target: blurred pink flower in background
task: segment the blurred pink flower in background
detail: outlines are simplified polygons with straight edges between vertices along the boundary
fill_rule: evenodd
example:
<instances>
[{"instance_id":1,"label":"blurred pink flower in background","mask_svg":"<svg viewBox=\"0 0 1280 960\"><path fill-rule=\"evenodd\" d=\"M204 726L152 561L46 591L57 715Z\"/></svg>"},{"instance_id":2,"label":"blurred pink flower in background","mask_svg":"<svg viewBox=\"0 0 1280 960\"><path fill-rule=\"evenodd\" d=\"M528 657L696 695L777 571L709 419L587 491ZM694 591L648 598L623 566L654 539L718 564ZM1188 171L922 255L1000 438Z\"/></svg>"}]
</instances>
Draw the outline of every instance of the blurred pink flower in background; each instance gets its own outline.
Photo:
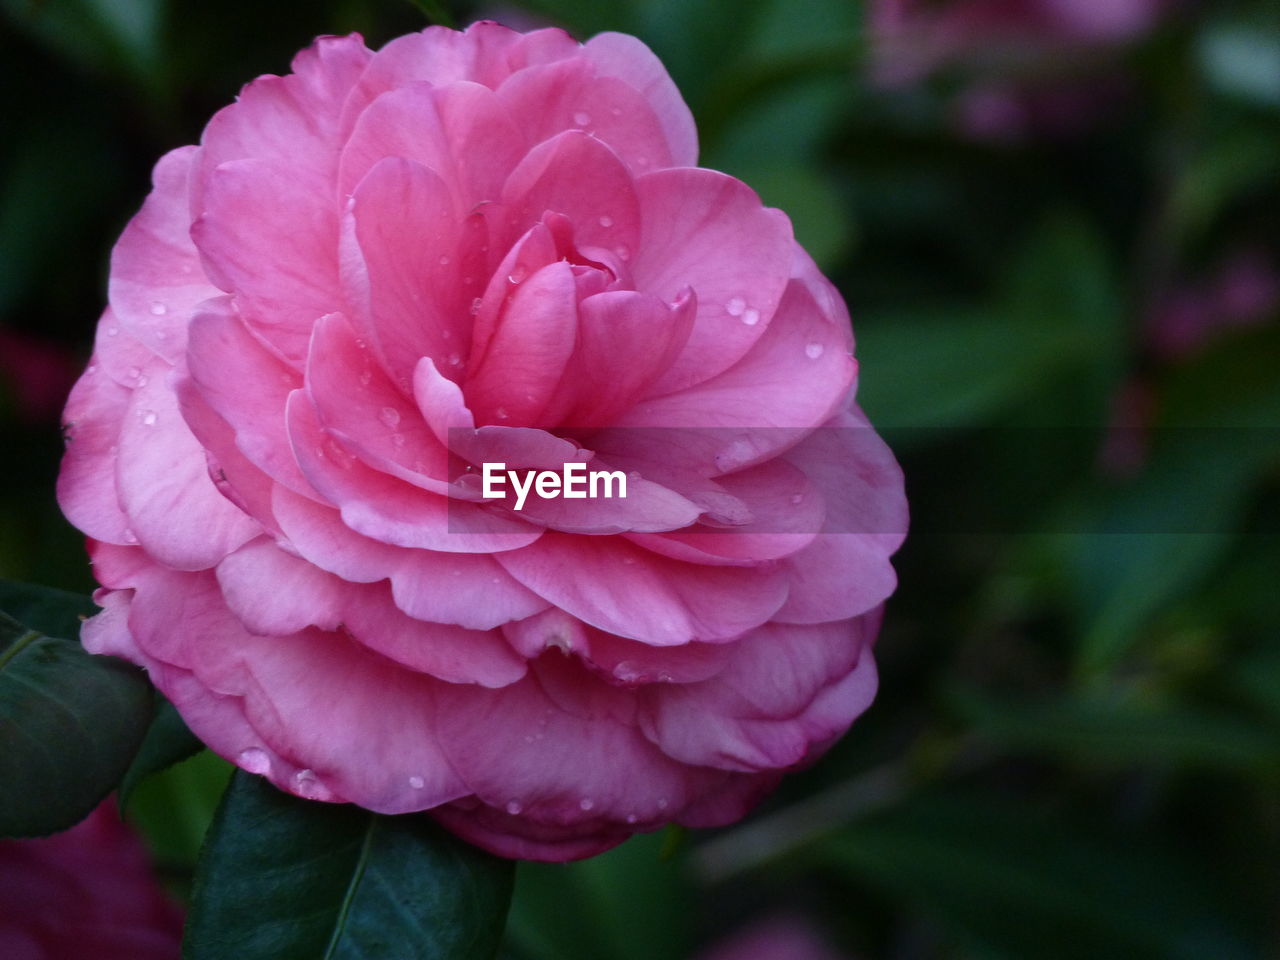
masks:
<instances>
[{"instance_id":1,"label":"blurred pink flower in background","mask_svg":"<svg viewBox=\"0 0 1280 960\"><path fill-rule=\"evenodd\" d=\"M66 396L78 373L78 363L75 357L63 347L0 326L0 393L8 394L20 419L34 423L56 421L65 402Z\"/></svg>"},{"instance_id":2,"label":"blurred pink flower in background","mask_svg":"<svg viewBox=\"0 0 1280 960\"><path fill-rule=\"evenodd\" d=\"M792 914L783 914L760 921L732 934L699 956L698 960L849 960L848 956L835 950L806 918Z\"/></svg>"},{"instance_id":3,"label":"blurred pink flower in background","mask_svg":"<svg viewBox=\"0 0 1280 960\"><path fill-rule=\"evenodd\" d=\"M1280 273L1268 252L1258 247L1238 248L1224 258L1208 277L1195 281L1183 281L1160 295L1147 317L1145 336L1147 344L1156 356L1170 360L1186 358L1198 352L1229 331L1253 327L1275 319L1280 303Z\"/></svg>"},{"instance_id":4,"label":"blurred pink flower in background","mask_svg":"<svg viewBox=\"0 0 1280 960\"><path fill-rule=\"evenodd\" d=\"M953 105L953 123L958 133L979 140L1014 141L1033 136L1071 136L1088 127L1097 118L1128 98L1128 83L1109 61L1113 50L1148 33L1170 7L1169 0L962 0L938 4L912 0L872 0L868 16L872 41L871 74L873 82L889 90L913 86L938 71L955 68L967 78Z\"/></svg>"},{"instance_id":5,"label":"blurred pink flower in background","mask_svg":"<svg viewBox=\"0 0 1280 960\"><path fill-rule=\"evenodd\" d=\"M108 799L81 823L66 831L46 838L0 841L0 956L5 960L178 960L182 928L182 911L157 883L143 845L117 814L113 797Z\"/></svg>"}]
</instances>

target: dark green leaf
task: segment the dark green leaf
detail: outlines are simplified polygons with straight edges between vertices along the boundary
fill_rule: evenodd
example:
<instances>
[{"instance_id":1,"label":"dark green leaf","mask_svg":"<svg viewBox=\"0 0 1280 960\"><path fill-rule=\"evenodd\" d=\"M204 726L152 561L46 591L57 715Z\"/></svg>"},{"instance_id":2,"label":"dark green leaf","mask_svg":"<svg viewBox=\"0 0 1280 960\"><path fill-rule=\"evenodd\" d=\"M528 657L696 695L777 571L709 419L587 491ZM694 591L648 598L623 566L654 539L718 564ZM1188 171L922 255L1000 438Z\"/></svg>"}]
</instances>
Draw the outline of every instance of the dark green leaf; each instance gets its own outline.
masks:
<instances>
[{"instance_id":1,"label":"dark green leaf","mask_svg":"<svg viewBox=\"0 0 1280 960\"><path fill-rule=\"evenodd\" d=\"M119 783L143 738L150 713L151 689L141 671L116 659L89 655L76 641L49 636L0 613L0 836L38 836L69 828L89 813ZM81 598L61 609L48 597L30 609L41 622L70 624Z\"/></svg>"},{"instance_id":2,"label":"dark green leaf","mask_svg":"<svg viewBox=\"0 0 1280 960\"><path fill-rule=\"evenodd\" d=\"M0 579L0 608L20 623L47 635L77 640L83 619L98 613L98 608L89 597L45 586Z\"/></svg>"},{"instance_id":3,"label":"dark green leaf","mask_svg":"<svg viewBox=\"0 0 1280 960\"><path fill-rule=\"evenodd\" d=\"M687 956L690 936L690 904L693 892L682 858L662 858L667 834L661 832L638 836L601 856L569 864L521 863L517 873L516 892L511 911L508 939L520 956L542 960L645 960L649 958ZM578 904L577 910L565 911L567 903Z\"/></svg>"},{"instance_id":4,"label":"dark green leaf","mask_svg":"<svg viewBox=\"0 0 1280 960\"><path fill-rule=\"evenodd\" d=\"M977 955L1014 958L1147 957L1163 960L1252 957L1237 938L1212 887L1182 862L1116 838L1104 841L1095 829L988 796L953 795L916 799L849 827L824 844L821 855L842 871L912 905L960 936Z\"/></svg>"},{"instance_id":5,"label":"dark green leaf","mask_svg":"<svg viewBox=\"0 0 1280 960\"><path fill-rule=\"evenodd\" d=\"M157 695L155 709L145 737L119 788L118 801L122 811L128 804L133 790L143 779L190 757L203 748L202 742L191 733L177 711L169 701Z\"/></svg>"},{"instance_id":6,"label":"dark green leaf","mask_svg":"<svg viewBox=\"0 0 1280 960\"><path fill-rule=\"evenodd\" d=\"M1280 741L1248 720L1178 705L1149 705L1093 694L1083 697L1029 705L1020 705L988 700L969 693L953 695L952 702L977 733L1008 747L1067 754L1091 765L1119 764L1164 765L1210 769L1280 769Z\"/></svg>"},{"instance_id":7,"label":"dark green leaf","mask_svg":"<svg viewBox=\"0 0 1280 960\"><path fill-rule=\"evenodd\" d=\"M261 778L238 771L219 806L198 867L184 947L185 960L264 960L291 957L331 960L481 960L496 954L511 892L514 865L464 844L423 815L381 816L355 807L300 800L277 790Z\"/></svg>"}]
</instances>

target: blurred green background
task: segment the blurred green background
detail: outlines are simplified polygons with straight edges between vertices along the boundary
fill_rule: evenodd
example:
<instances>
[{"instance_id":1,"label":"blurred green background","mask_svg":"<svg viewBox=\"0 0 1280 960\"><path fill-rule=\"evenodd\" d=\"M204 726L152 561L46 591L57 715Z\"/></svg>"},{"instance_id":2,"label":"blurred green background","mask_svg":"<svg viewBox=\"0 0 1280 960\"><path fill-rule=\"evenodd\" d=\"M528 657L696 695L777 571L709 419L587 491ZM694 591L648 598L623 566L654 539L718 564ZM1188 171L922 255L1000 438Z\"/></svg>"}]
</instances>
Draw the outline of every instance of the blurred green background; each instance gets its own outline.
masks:
<instances>
[{"instance_id":1,"label":"blurred green background","mask_svg":"<svg viewBox=\"0 0 1280 960\"><path fill-rule=\"evenodd\" d=\"M775 915L808 930L838 957L1280 957L1280 302L1280 4L1080 0L1067 22L1036 0L961 0L948 4L869 0L536 0L503 6L399 0L0 0L0 443L10 466L0 473L0 576L86 591L92 586L81 543L54 505L61 400L86 356L104 297L109 246L147 192L150 165L166 149L198 140L204 121L254 75L286 72L291 55L318 34L360 31L374 47L435 17L562 24L581 39L606 28L638 34L665 61L700 123L703 164L739 176L792 216L799 238L844 292L855 318L863 404L902 458L915 518L878 651L883 680L877 704L817 767L796 775L746 823L713 834L644 836L597 860L564 867L522 865L506 948L512 960L630 960L703 956L725 937ZM182 889L228 768L205 753L142 785L130 810L175 888ZM747 940L738 960L803 956Z\"/></svg>"}]
</instances>

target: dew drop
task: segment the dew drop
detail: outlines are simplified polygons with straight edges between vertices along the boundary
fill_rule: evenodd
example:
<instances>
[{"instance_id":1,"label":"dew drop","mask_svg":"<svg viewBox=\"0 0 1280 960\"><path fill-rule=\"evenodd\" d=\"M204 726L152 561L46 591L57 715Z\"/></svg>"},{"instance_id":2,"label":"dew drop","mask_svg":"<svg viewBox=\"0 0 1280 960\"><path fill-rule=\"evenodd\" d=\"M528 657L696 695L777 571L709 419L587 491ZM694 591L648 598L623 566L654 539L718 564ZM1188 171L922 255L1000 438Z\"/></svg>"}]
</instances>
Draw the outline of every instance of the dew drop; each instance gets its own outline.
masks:
<instances>
[{"instance_id":1,"label":"dew drop","mask_svg":"<svg viewBox=\"0 0 1280 960\"><path fill-rule=\"evenodd\" d=\"M470 313L473 317L478 314L482 306L483 302L482 298L478 297L473 299L470 309Z\"/></svg>"},{"instance_id":2,"label":"dew drop","mask_svg":"<svg viewBox=\"0 0 1280 960\"><path fill-rule=\"evenodd\" d=\"M447 266L450 262L450 258L446 255L442 255L439 259L439 264L442 266Z\"/></svg>"},{"instance_id":3,"label":"dew drop","mask_svg":"<svg viewBox=\"0 0 1280 960\"><path fill-rule=\"evenodd\" d=\"M620 107L615 107L610 110L612 116L616 117L621 116L623 112Z\"/></svg>"},{"instance_id":4,"label":"dew drop","mask_svg":"<svg viewBox=\"0 0 1280 960\"><path fill-rule=\"evenodd\" d=\"M575 124L580 127L585 127L591 123L591 117L588 113L579 111L574 114L573 119Z\"/></svg>"},{"instance_id":5,"label":"dew drop","mask_svg":"<svg viewBox=\"0 0 1280 960\"><path fill-rule=\"evenodd\" d=\"M508 281L512 284L519 284L524 280L527 274L527 270L525 266L517 263L508 277Z\"/></svg>"},{"instance_id":6,"label":"dew drop","mask_svg":"<svg viewBox=\"0 0 1280 960\"><path fill-rule=\"evenodd\" d=\"M392 442L397 447L404 447L406 443L405 435L398 433L392 435Z\"/></svg>"},{"instance_id":7,"label":"dew drop","mask_svg":"<svg viewBox=\"0 0 1280 960\"><path fill-rule=\"evenodd\" d=\"M130 379L137 380L141 375L141 369L135 366L132 366L128 368L127 374Z\"/></svg>"},{"instance_id":8,"label":"dew drop","mask_svg":"<svg viewBox=\"0 0 1280 960\"><path fill-rule=\"evenodd\" d=\"M803 494L797 493L790 496L790 503L793 505L797 505L801 503L804 499Z\"/></svg>"},{"instance_id":9,"label":"dew drop","mask_svg":"<svg viewBox=\"0 0 1280 960\"><path fill-rule=\"evenodd\" d=\"M821 357L825 349L821 343L815 342L810 342L805 348L805 353L808 358L815 360Z\"/></svg>"},{"instance_id":10,"label":"dew drop","mask_svg":"<svg viewBox=\"0 0 1280 960\"><path fill-rule=\"evenodd\" d=\"M637 814L632 813L627 815L626 820L627 824L634 824L638 822L639 818Z\"/></svg>"},{"instance_id":11,"label":"dew drop","mask_svg":"<svg viewBox=\"0 0 1280 960\"><path fill-rule=\"evenodd\" d=\"M138 544L138 539L135 533L131 529L127 528L124 531L124 538L128 544Z\"/></svg>"},{"instance_id":12,"label":"dew drop","mask_svg":"<svg viewBox=\"0 0 1280 960\"><path fill-rule=\"evenodd\" d=\"M149 382L149 378L144 375L139 377L137 381L137 386L141 388L146 386Z\"/></svg>"},{"instance_id":13,"label":"dew drop","mask_svg":"<svg viewBox=\"0 0 1280 960\"><path fill-rule=\"evenodd\" d=\"M114 337L118 335L118 328L114 327L111 327L106 330L108 336Z\"/></svg>"},{"instance_id":14,"label":"dew drop","mask_svg":"<svg viewBox=\"0 0 1280 960\"><path fill-rule=\"evenodd\" d=\"M499 407L495 412L495 417L500 420L505 420L509 418L509 413L505 408Z\"/></svg>"},{"instance_id":15,"label":"dew drop","mask_svg":"<svg viewBox=\"0 0 1280 960\"><path fill-rule=\"evenodd\" d=\"M154 334L157 340L163 341L167 339L168 333L164 330L156 330Z\"/></svg>"},{"instance_id":16,"label":"dew drop","mask_svg":"<svg viewBox=\"0 0 1280 960\"><path fill-rule=\"evenodd\" d=\"M410 787L416 790L424 788L425 782L421 776L409 776L408 781Z\"/></svg>"},{"instance_id":17,"label":"dew drop","mask_svg":"<svg viewBox=\"0 0 1280 960\"><path fill-rule=\"evenodd\" d=\"M461 365L462 361L460 354L455 352L449 354L448 359L448 363L452 366L456 367Z\"/></svg>"},{"instance_id":18,"label":"dew drop","mask_svg":"<svg viewBox=\"0 0 1280 960\"><path fill-rule=\"evenodd\" d=\"M754 308L748 308L743 313L741 317L742 322L749 326L754 326L760 321L760 314L758 310Z\"/></svg>"},{"instance_id":19,"label":"dew drop","mask_svg":"<svg viewBox=\"0 0 1280 960\"><path fill-rule=\"evenodd\" d=\"M241 752L237 758L237 764L249 773L260 775L266 775L271 770L271 762L267 753L259 748L250 748Z\"/></svg>"},{"instance_id":20,"label":"dew drop","mask_svg":"<svg viewBox=\"0 0 1280 960\"><path fill-rule=\"evenodd\" d=\"M745 301L739 297L734 297L726 302L725 307L726 312L732 316L741 316L746 307Z\"/></svg>"},{"instance_id":21,"label":"dew drop","mask_svg":"<svg viewBox=\"0 0 1280 960\"><path fill-rule=\"evenodd\" d=\"M631 253L628 247L624 246L619 246L616 251L619 258L620 259L625 262L630 259Z\"/></svg>"},{"instance_id":22,"label":"dew drop","mask_svg":"<svg viewBox=\"0 0 1280 960\"><path fill-rule=\"evenodd\" d=\"M598 221L601 227L608 228L613 226L614 221L611 217L607 216L601 216Z\"/></svg>"},{"instance_id":23,"label":"dew drop","mask_svg":"<svg viewBox=\"0 0 1280 960\"><path fill-rule=\"evenodd\" d=\"M507 803L505 808L508 813L513 816L520 814L523 809L522 805L518 801L512 800Z\"/></svg>"},{"instance_id":24,"label":"dew drop","mask_svg":"<svg viewBox=\"0 0 1280 960\"><path fill-rule=\"evenodd\" d=\"M294 778L297 789L300 795L309 799L317 799L325 792L317 781L314 771L307 769L303 769L296 774Z\"/></svg>"},{"instance_id":25,"label":"dew drop","mask_svg":"<svg viewBox=\"0 0 1280 960\"><path fill-rule=\"evenodd\" d=\"M366 369L360 373L359 378L360 383L365 386L370 385L372 378L372 372Z\"/></svg>"},{"instance_id":26,"label":"dew drop","mask_svg":"<svg viewBox=\"0 0 1280 960\"><path fill-rule=\"evenodd\" d=\"M659 798L657 801L657 805L660 810L664 810L668 808L669 804L669 800L665 798Z\"/></svg>"},{"instance_id":27,"label":"dew drop","mask_svg":"<svg viewBox=\"0 0 1280 960\"><path fill-rule=\"evenodd\" d=\"M388 427L394 427L400 423L400 415L398 411L391 407L383 407L380 412L379 417L382 423Z\"/></svg>"},{"instance_id":28,"label":"dew drop","mask_svg":"<svg viewBox=\"0 0 1280 960\"><path fill-rule=\"evenodd\" d=\"M594 808L594 801L589 798L583 798L579 803L580 810L589 811Z\"/></svg>"},{"instance_id":29,"label":"dew drop","mask_svg":"<svg viewBox=\"0 0 1280 960\"><path fill-rule=\"evenodd\" d=\"M153 316L164 316L167 312L167 308L164 303L158 302L152 302L150 306L150 311Z\"/></svg>"},{"instance_id":30,"label":"dew drop","mask_svg":"<svg viewBox=\"0 0 1280 960\"><path fill-rule=\"evenodd\" d=\"M88 375L92 375L96 373L98 368L96 364L91 364L87 367L86 372Z\"/></svg>"},{"instance_id":31,"label":"dew drop","mask_svg":"<svg viewBox=\"0 0 1280 960\"><path fill-rule=\"evenodd\" d=\"M144 411L141 416L141 421L144 425L151 426L157 422L158 417L155 411Z\"/></svg>"}]
</instances>

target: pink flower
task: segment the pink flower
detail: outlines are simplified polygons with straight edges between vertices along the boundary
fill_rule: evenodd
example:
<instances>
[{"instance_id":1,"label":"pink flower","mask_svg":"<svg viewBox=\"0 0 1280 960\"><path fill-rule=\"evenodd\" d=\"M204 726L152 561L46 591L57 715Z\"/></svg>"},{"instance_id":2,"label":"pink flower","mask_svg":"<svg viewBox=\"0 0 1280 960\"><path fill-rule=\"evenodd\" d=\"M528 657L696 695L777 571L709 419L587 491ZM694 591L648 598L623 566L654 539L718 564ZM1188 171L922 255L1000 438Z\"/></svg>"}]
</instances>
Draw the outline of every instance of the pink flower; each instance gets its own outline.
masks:
<instances>
[{"instance_id":1,"label":"pink flower","mask_svg":"<svg viewBox=\"0 0 1280 960\"><path fill-rule=\"evenodd\" d=\"M814 759L871 702L876 682L871 650L906 522L901 473L852 401L856 369L848 317L838 294L794 241L788 220L733 178L697 167L694 122L660 63L634 38L606 33L581 46L557 29L520 34L486 21L461 34L434 27L370 53L357 37L323 38L296 58L291 76L259 78L208 124L200 146L175 150L157 164L152 195L118 241L94 358L67 405L70 444L58 486L63 510L89 537L104 610L85 627L85 646L140 662L201 738L224 757L298 795L396 813L426 810L470 841L507 856L559 860L587 856L666 822L714 826L738 819L787 769ZM626 499L481 501L475 476L485 462L545 470L578 460L630 474Z\"/></svg>"},{"instance_id":2,"label":"pink flower","mask_svg":"<svg viewBox=\"0 0 1280 960\"><path fill-rule=\"evenodd\" d=\"M78 826L45 839L0 841L0 956L11 960L178 960L183 918L176 904L158 887L142 845L120 819L109 799Z\"/></svg>"}]
</instances>

